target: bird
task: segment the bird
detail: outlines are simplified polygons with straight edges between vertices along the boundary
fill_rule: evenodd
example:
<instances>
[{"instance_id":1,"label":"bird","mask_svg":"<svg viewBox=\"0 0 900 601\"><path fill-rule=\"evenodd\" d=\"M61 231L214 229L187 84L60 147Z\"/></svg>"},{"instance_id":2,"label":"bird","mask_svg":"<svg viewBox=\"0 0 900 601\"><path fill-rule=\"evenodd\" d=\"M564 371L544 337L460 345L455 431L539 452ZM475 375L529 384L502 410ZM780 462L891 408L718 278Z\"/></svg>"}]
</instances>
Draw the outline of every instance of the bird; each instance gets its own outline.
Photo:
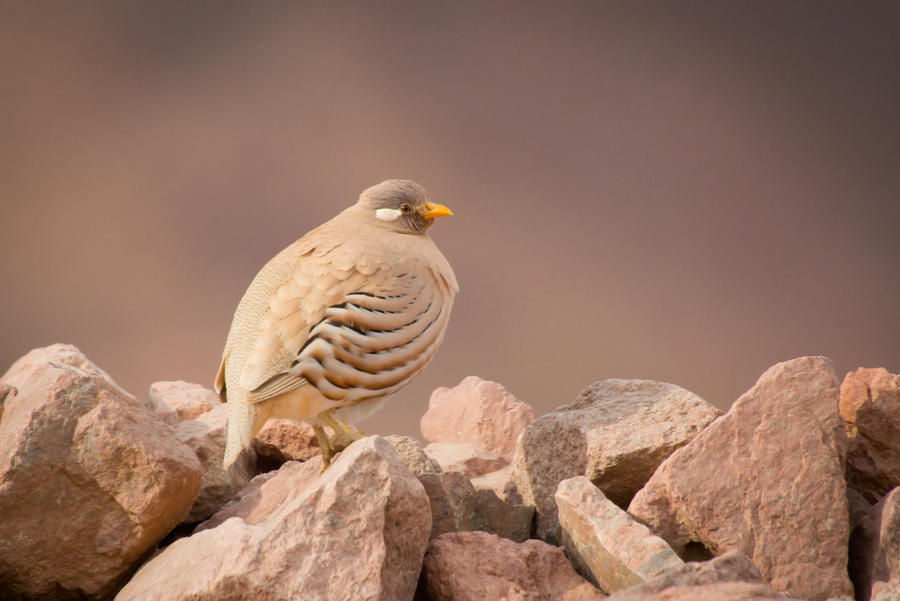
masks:
<instances>
[{"instance_id":1,"label":"bird","mask_svg":"<svg viewBox=\"0 0 900 601\"><path fill-rule=\"evenodd\" d=\"M443 340L459 285L449 263L427 232L437 218L454 214L448 207L431 201L425 189L414 181L391 178L362 191L356 203L297 240L268 261L252 281L237 305L215 380L215 389L228 407L227 434L223 466L231 465L269 418L286 418L311 424L322 451L324 471L336 454L364 435L351 426L380 409L388 398L410 382L432 359ZM325 425L334 432L329 439Z\"/></svg>"}]
</instances>

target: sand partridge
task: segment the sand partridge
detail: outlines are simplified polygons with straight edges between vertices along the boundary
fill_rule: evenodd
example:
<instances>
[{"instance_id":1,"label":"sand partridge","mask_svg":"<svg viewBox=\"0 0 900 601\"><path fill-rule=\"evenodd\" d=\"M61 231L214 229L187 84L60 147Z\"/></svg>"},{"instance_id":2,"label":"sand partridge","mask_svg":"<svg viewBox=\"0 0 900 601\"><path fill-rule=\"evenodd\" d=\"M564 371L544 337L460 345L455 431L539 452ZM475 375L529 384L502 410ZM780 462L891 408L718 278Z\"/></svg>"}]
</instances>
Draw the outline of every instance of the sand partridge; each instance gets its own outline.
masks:
<instances>
[{"instance_id":1,"label":"sand partridge","mask_svg":"<svg viewBox=\"0 0 900 601\"><path fill-rule=\"evenodd\" d=\"M326 467L333 456L362 435L347 425L369 416L427 365L442 342L458 286L451 266L426 232L436 217L453 214L447 207L431 202L421 186L409 180L388 180L363 191L357 203L296 241L271 259L253 280L236 309L215 382L216 389L228 406L228 429L224 465L230 465L269 418L280 417L304 421L314 426ZM330 440L323 427L327 425L335 432Z\"/></svg>"}]
</instances>

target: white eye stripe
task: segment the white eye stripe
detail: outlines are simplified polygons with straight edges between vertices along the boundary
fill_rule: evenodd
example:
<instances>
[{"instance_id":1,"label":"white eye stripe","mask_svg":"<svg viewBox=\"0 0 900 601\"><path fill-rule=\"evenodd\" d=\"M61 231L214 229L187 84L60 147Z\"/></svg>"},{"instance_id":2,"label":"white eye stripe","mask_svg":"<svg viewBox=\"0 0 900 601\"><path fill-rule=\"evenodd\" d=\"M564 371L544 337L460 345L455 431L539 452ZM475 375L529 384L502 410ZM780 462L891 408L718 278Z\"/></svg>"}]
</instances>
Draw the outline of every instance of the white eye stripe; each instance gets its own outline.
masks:
<instances>
[{"instance_id":1,"label":"white eye stripe","mask_svg":"<svg viewBox=\"0 0 900 601\"><path fill-rule=\"evenodd\" d=\"M395 221L401 216L402 212L398 209L386 208L382 208L375 211L376 218L383 221Z\"/></svg>"}]
</instances>

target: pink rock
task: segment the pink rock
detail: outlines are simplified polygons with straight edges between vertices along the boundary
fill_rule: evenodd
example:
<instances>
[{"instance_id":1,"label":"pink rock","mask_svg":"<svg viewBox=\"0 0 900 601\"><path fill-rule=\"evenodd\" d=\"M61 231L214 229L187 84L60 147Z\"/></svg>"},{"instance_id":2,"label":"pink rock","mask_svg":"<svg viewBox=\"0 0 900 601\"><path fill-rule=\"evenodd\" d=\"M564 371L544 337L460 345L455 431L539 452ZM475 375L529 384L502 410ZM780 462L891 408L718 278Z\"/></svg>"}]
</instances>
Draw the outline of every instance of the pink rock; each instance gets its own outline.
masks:
<instances>
[{"instance_id":1,"label":"pink rock","mask_svg":"<svg viewBox=\"0 0 900 601\"><path fill-rule=\"evenodd\" d=\"M732 551L706 562L690 562L666 572L643 583L616 593L609 597L609 601L666 601L670 600L695 601L759 601L773 599L786 599L782 595L762 582L759 570L747 556L737 551Z\"/></svg>"},{"instance_id":2,"label":"pink rock","mask_svg":"<svg viewBox=\"0 0 900 601\"><path fill-rule=\"evenodd\" d=\"M652 593L624 591L609 597L609 601L767 601L772 600L787 601L786 597L763 583L733 582L718 582L709 584L673 586L657 593ZM790 601L803 601L792 597Z\"/></svg>"},{"instance_id":3,"label":"pink rock","mask_svg":"<svg viewBox=\"0 0 900 601\"><path fill-rule=\"evenodd\" d=\"M477 490L484 489L492 490L501 500L514 504L522 504L522 500L517 488L513 479L513 466L510 464L498 470L471 478L471 483Z\"/></svg>"},{"instance_id":4,"label":"pink rock","mask_svg":"<svg viewBox=\"0 0 900 601\"><path fill-rule=\"evenodd\" d=\"M269 601L302 599L306 601L348 599L410 601L414 595L431 525L425 493L417 479L407 470L389 444L378 436L361 439L342 452L327 470L313 480L317 459L302 464L288 463L271 476L260 480L256 507L249 500L229 519L175 542L143 566L115 598L121 601L163 600L220 601L255 599Z\"/></svg>"},{"instance_id":5,"label":"pink rock","mask_svg":"<svg viewBox=\"0 0 900 601\"><path fill-rule=\"evenodd\" d=\"M199 461L193 451L178 441L172 430L72 346L58 344L32 351L14 364L1 380L16 390L5 398L0 432L0 598L66 599L76 597L98 599L110 596L135 563L187 515L198 492L201 477Z\"/></svg>"},{"instance_id":6,"label":"pink rock","mask_svg":"<svg viewBox=\"0 0 900 601\"><path fill-rule=\"evenodd\" d=\"M840 412L846 423L849 441L849 448L847 456L847 481L871 502L877 502L882 496L895 487L900 486L900 375L891 374L883 368L860 368L847 374L841 386L840 399Z\"/></svg>"},{"instance_id":7,"label":"pink rock","mask_svg":"<svg viewBox=\"0 0 900 601\"><path fill-rule=\"evenodd\" d=\"M561 481L555 496L558 505L564 545L568 555L582 568L581 573L587 576L605 592L610 593L643 583L672 569L682 567L684 563L664 540L652 534L647 527L639 523L604 496L602 492L583 476Z\"/></svg>"},{"instance_id":8,"label":"pink rock","mask_svg":"<svg viewBox=\"0 0 900 601\"><path fill-rule=\"evenodd\" d=\"M221 404L218 396L215 392L200 385L183 381L162 381L151 384L146 405L167 424L174 427L181 421L198 418L202 414Z\"/></svg>"},{"instance_id":9,"label":"pink rock","mask_svg":"<svg viewBox=\"0 0 900 601\"><path fill-rule=\"evenodd\" d=\"M427 411L421 419L420 426L425 441L436 443L469 443L509 462L514 455L516 439L522 431L534 418L533 410L529 405L515 398L500 384L470 375L454 388L439 387L432 393Z\"/></svg>"},{"instance_id":10,"label":"pink rock","mask_svg":"<svg viewBox=\"0 0 900 601\"><path fill-rule=\"evenodd\" d=\"M423 485L428 496L432 517L431 539L448 532L480 530L519 542L530 537L534 508L522 505L512 504L502 500L490 489L476 490L465 476L457 472L446 472L434 473L419 473L418 478Z\"/></svg>"},{"instance_id":11,"label":"pink rock","mask_svg":"<svg viewBox=\"0 0 900 601\"><path fill-rule=\"evenodd\" d=\"M445 533L466 530L472 530L475 510L475 490L467 478L458 472L420 473L418 477L424 488L429 501L430 510L432 517L432 529L429 538L434 538Z\"/></svg>"},{"instance_id":12,"label":"pink rock","mask_svg":"<svg viewBox=\"0 0 900 601\"><path fill-rule=\"evenodd\" d=\"M898 575L887 582L876 582L873 587L870 601L897 601L900 597L900 575Z\"/></svg>"},{"instance_id":13,"label":"pink rock","mask_svg":"<svg viewBox=\"0 0 900 601\"><path fill-rule=\"evenodd\" d=\"M210 410L201 414L195 418L182 421L175 426L176 437L193 450L200 461L202 468L202 475L200 491L190 512L184 522L191 523L206 519L221 508L239 491L246 486L256 472L255 454L251 451L241 454L235 463L227 469L222 467L222 461L226 440L227 406L219 403Z\"/></svg>"},{"instance_id":14,"label":"pink rock","mask_svg":"<svg viewBox=\"0 0 900 601\"><path fill-rule=\"evenodd\" d=\"M524 503L534 505L537 511L537 536L550 542L557 542L559 532L554 495L560 481L579 475L587 476L609 499L624 508L662 461L678 448L686 444L721 413L697 395L675 385L651 381L614 379L596 383L586 388L574 403L540 417L529 426L519 439L514 464L514 478Z\"/></svg>"},{"instance_id":15,"label":"pink rock","mask_svg":"<svg viewBox=\"0 0 900 601\"><path fill-rule=\"evenodd\" d=\"M425 453L440 465L444 472L459 472L470 478L480 476L503 468L509 465L508 461L498 457L489 452L480 449L469 443L431 443L424 448Z\"/></svg>"},{"instance_id":16,"label":"pink rock","mask_svg":"<svg viewBox=\"0 0 900 601\"><path fill-rule=\"evenodd\" d=\"M306 461L314 456L322 454L312 426L303 422L286 419L270 419L257 435L252 442L252 447L258 456L272 460L279 465L287 461Z\"/></svg>"},{"instance_id":17,"label":"pink rock","mask_svg":"<svg viewBox=\"0 0 900 601\"><path fill-rule=\"evenodd\" d=\"M440 465L426 454L417 440L411 437L396 435L384 436L385 439L397 453L406 466L413 474L418 475L429 473L440 473L443 471Z\"/></svg>"},{"instance_id":18,"label":"pink rock","mask_svg":"<svg viewBox=\"0 0 900 601\"><path fill-rule=\"evenodd\" d=\"M287 462L278 470L264 473L257 476L217 512L211 517L197 526L194 533L214 528L231 518L238 517L248 524L256 524L266 519L293 495L299 495L317 480L321 472L321 455L306 462Z\"/></svg>"},{"instance_id":19,"label":"pink rock","mask_svg":"<svg viewBox=\"0 0 900 601\"><path fill-rule=\"evenodd\" d=\"M850 561L849 566L850 574L855 586L856 597L860 599L869 599L874 589L883 586L893 577L900 577L900 486L886 495L869 513L852 532L850 540Z\"/></svg>"},{"instance_id":20,"label":"pink rock","mask_svg":"<svg viewBox=\"0 0 900 601\"><path fill-rule=\"evenodd\" d=\"M516 601L590 601L602 599L604 595L577 574L569 563L561 549L536 540L529 540L518 544L491 534L479 532L460 532L440 535L429 544L423 567L423 574L428 593L434 601L482 601L493 600Z\"/></svg>"},{"instance_id":21,"label":"pink rock","mask_svg":"<svg viewBox=\"0 0 900 601\"><path fill-rule=\"evenodd\" d=\"M691 442L668 458L633 500L628 511L679 550L692 541L701 543L717 555L736 548L751 557L772 588L816 601L853 592L847 575L848 503L842 469L847 442L838 407L838 385L830 360L823 357L805 357L775 365L763 374L753 388L739 398L728 413L711 424Z\"/></svg>"}]
</instances>

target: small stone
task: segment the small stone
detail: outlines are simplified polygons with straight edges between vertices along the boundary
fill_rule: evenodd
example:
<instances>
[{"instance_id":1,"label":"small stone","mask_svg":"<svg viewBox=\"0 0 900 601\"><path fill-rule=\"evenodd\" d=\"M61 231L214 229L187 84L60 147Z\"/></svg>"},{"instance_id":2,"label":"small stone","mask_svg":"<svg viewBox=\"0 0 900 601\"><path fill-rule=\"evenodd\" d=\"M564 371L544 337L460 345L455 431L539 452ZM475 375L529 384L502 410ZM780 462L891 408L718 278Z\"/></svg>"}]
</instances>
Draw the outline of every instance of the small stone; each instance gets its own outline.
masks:
<instances>
[{"instance_id":1,"label":"small stone","mask_svg":"<svg viewBox=\"0 0 900 601\"><path fill-rule=\"evenodd\" d=\"M485 475L508 466L509 462L486 451L480 449L469 443L431 443L424 448L425 453L440 465L443 471L450 471L462 473L469 478Z\"/></svg>"},{"instance_id":2,"label":"small stone","mask_svg":"<svg viewBox=\"0 0 900 601\"><path fill-rule=\"evenodd\" d=\"M434 601L481 601L494 600L515 601L594 601L603 598L602 594L574 571L561 549L536 540L528 540L522 543L516 543L494 535L480 532L445 533L430 542L423 566L423 577L428 593Z\"/></svg>"},{"instance_id":3,"label":"small stone","mask_svg":"<svg viewBox=\"0 0 900 601\"><path fill-rule=\"evenodd\" d=\"M664 459L680 447L686 444L719 415L720 411L696 395L675 385L651 381L614 379L596 383L585 389L574 403L539 418L528 427L519 439L514 464L514 478L524 503L534 505L537 511L537 536L550 542L558 542L559 530L554 495L560 481L579 475L587 476L611 501L624 508Z\"/></svg>"},{"instance_id":4,"label":"small stone","mask_svg":"<svg viewBox=\"0 0 900 601\"><path fill-rule=\"evenodd\" d=\"M409 470L416 476L427 473L440 473L443 471L439 463L430 457L422 448L418 441L412 437L396 435L385 436L385 440L392 446Z\"/></svg>"},{"instance_id":5,"label":"small stone","mask_svg":"<svg viewBox=\"0 0 900 601\"><path fill-rule=\"evenodd\" d=\"M606 498L602 492L585 477L580 476L561 481L555 496L558 507L563 542L568 555L581 568L580 572L604 591L610 593L641 583L675 568L681 567L685 564L665 541L651 533L647 527L637 522L624 511Z\"/></svg>"},{"instance_id":6,"label":"small stone","mask_svg":"<svg viewBox=\"0 0 900 601\"><path fill-rule=\"evenodd\" d=\"M321 453L313 427L304 422L278 418L268 420L250 444L257 455L267 461L275 468L288 461L306 461Z\"/></svg>"},{"instance_id":7,"label":"small stone","mask_svg":"<svg viewBox=\"0 0 900 601\"><path fill-rule=\"evenodd\" d=\"M513 466L510 464L498 470L479 476L471 478L471 482L476 489L487 489L491 490L502 500L512 504L522 504L523 502L513 479Z\"/></svg>"},{"instance_id":8,"label":"small stone","mask_svg":"<svg viewBox=\"0 0 900 601\"><path fill-rule=\"evenodd\" d=\"M427 411L421 419L420 426L425 441L436 443L469 443L509 462L514 455L516 439L522 431L534 418L533 409L527 404L517 399L500 384L470 375L454 388L439 387L432 393Z\"/></svg>"},{"instance_id":9,"label":"small stone","mask_svg":"<svg viewBox=\"0 0 900 601\"><path fill-rule=\"evenodd\" d=\"M227 469L223 468L222 463L226 440L227 406L223 404L218 404L210 410L201 414L195 418L182 421L175 426L175 433L178 439L192 449L196 454L202 466L202 475L200 491L194 504L184 522L191 523L206 519L221 508L239 491L247 485L256 472L255 454L251 451L242 453L234 464Z\"/></svg>"},{"instance_id":10,"label":"small stone","mask_svg":"<svg viewBox=\"0 0 900 601\"><path fill-rule=\"evenodd\" d=\"M161 381L153 383L150 387L146 403L149 409L167 424L173 427L182 421L196 418L221 403L217 393L198 384L182 381Z\"/></svg>"},{"instance_id":11,"label":"small stone","mask_svg":"<svg viewBox=\"0 0 900 601\"><path fill-rule=\"evenodd\" d=\"M900 485L900 375L891 374L884 368L860 368L847 374L841 386L840 395L840 412L845 421L849 440L849 448L847 456L847 481L872 503L876 502L890 490Z\"/></svg>"},{"instance_id":12,"label":"small stone","mask_svg":"<svg viewBox=\"0 0 900 601\"><path fill-rule=\"evenodd\" d=\"M728 413L712 423L690 442L669 457L632 501L628 511L680 552L688 542L699 542L714 554L737 549L751 557L766 581L777 590L814 601L853 593L847 573L849 524L848 504L843 465L848 441L838 409L838 384L831 361L823 357L805 357L774 365L762 375L755 385L735 402Z\"/></svg>"}]
</instances>

